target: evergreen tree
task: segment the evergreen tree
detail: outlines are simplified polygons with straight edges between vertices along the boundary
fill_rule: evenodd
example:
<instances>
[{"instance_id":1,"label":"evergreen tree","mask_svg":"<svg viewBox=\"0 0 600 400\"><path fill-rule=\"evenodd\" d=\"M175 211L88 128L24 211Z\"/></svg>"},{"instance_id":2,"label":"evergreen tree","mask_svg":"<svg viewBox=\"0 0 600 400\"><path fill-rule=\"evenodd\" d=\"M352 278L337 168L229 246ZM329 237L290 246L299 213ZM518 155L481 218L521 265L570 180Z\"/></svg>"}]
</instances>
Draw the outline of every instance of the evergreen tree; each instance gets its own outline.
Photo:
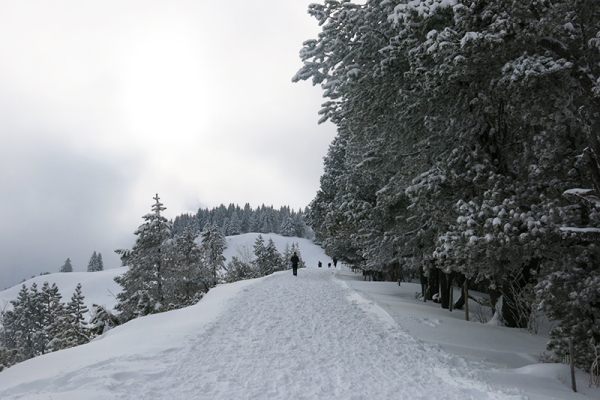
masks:
<instances>
[{"instance_id":1,"label":"evergreen tree","mask_svg":"<svg viewBox=\"0 0 600 400\"><path fill-rule=\"evenodd\" d=\"M269 265L269 260L264 242L262 235L258 235L255 241L254 246L254 254L255 258L252 262L253 267L256 272L257 276L264 276L270 273L271 269Z\"/></svg>"},{"instance_id":2,"label":"evergreen tree","mask_svg":"<svg viewBox=\"0 0 600 400\"><path fill-rule=\"evenodd\" d=\"M215 286L219 281L220 275L225 273L225 262L226 260L223 253L227 246L225 238L217 225L213 224L207 224L201 234L201 249L204 262L206 266L210 271L211 276L210 287Z\"/></svg>"},{"instance_id":3,"label":"evergreen tree","mask_svg":"<svg viewBox=\"0 0 600 400\"><path fill-rule=\"evenodd\" d=\"M171 236L171 223L160 214L166 209L160 201L156 194L155 203L152 207L152 212L142 218L146 221L134 232L138 236L132 250L115 250L130 268L123 275L114 278L117 283L123 287L122 291L117 295L118 303L115 308L120 314L121 321L127 321L151 313L161 312L166 308L164 288L164 271L169 260L168 241Z\"/></svg>"},{"instance_id":4,"label":"evergreen tree","mask_svg":"<svg viewBox=\"0 0 600 400\"><path fill-rule=\"evenodd\" d=\"M65 311L58 325L58 331L52 343L53 348L57 350L78 346L89 342L90 338L90 331L85 316L88 310L84 303L84 297L81 290L82 288L80 282L76 287L75 291L72 296L70 302L66 304Z\"/></svg>"},{"instance_id":5,"label":"evergreen tree","mask_svg":"<svg viewBox=\"0 0 600 400\"><path fill-rule=\"evenodd\" d=\"M270 273L283 270L285 269L284 262L281 255L278 251L272 239L270 237L265 250L267 259L266 263L270 266L271 270Z\"/></svg>"},{"instance_id":6,"label":"evergreen tree","mask_svg":"<svg viewBox=\"0 0 600 400\"><path fill-rule=\"evenodd\" d=\"M69 258L67 258L67 259L62 267L61 267L59 272L73 272L73 268L71 262Z\"/></svg>"},{"instance_id":7,"label":"evergreen tree","mask_svg":"<svg viewBox=\"0 0 600 400\"><path fill-rule=\"evenodd\" d=\"M233 210L233 213L230 219L228 224L227 235L229 236L238 235L242 233L241 221L240 220L237 212Z\"/></svg>"},{"instance_id":8,"label":"evergreen tree","mask_svg":"<svg viewBox=\"0 0 600 400\"><path fill-rule=\"evenodd\" d=\"M4 328L4 347L17 350L19 355L19 361L21 361L32 358L43 353L45 346L45 339L43 327L43 317L42 313L43 307L40 294L37 290L37 286L34 282L29 290L23 285L18 295L17 299L11 301L13 309L5 312L3 316Z\"/></svg>"},{"instance_id":9,"label":"evergreen tree","mask_svg":"<svg viewBox=\"0 0 600 400\"><path fill-rule=\"evenodd\" d=\"M54 282L51 287L48 282L44 282L41 293L42 303L42 323L44 338L42 353L54 351L52 346L52 342L57 332L56 329L59 319L64 316L64 305L61 301L62 297L56 284Z\"/></svg>"},{"instance_id":10,"label":"evergreen tree","mask_svg":"<svg viewBox=\"0 0 600 400\"><path fill-rule=\"evenodd\" d=\"M288 216L284 221L281 227L280 231L282 236L286 236L288 237L295 236L297 232L296 233L296 228L293 220L291 216Z\"/></svg>"},{"instance_id":11,"label":"evergreen tree","mask_svg":"<svg viewBox=\"0 0 600 400\"><path fill-rule=\"evenodd\" d=\"M87 269L87 272L93 272L97 271L98 263L97 259L98 257L95 251L94 251L89 261Z\"/></svg>"},{"instance_id":12,"label":"evergreen tree","mask_svg":"<svg viewBox=\"0 0 600 400\"><path fill-rule=\"evenodd\" d=\"M104 270L103 261L101 253L98 253L96 263L97 261L97 267L96 271L102 271Z\"/></svg>"},{"instance_id":13,"label":"evergreen tree","mask_svg":"<svg viewBox=\"0 0 600 400\"><path fill-rule=\"evenodd\" d=\"M213 278L210 269L204 261L202 251L195 241L197 236L190 227L186 227L181 235L176 235L170 243L169 254L169 261L165 276L165 294L170 308L177 308L189 305L194 304L212 287Z\"/></svg>"}]
</instances>

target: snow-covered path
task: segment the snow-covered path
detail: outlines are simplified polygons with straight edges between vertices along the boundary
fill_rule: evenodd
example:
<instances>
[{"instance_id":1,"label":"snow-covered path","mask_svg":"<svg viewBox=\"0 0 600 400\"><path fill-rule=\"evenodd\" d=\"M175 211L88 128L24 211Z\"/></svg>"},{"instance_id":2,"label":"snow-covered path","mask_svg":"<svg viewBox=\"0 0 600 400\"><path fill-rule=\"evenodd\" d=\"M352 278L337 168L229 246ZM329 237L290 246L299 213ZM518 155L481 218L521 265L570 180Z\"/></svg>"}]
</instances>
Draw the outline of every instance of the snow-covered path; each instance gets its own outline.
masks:
<instances>
[{"instance_id":1,"label":"snow-covered path","mask_svg":"<svg viewBox=\"0 0 600 400\"><path fill-rule=\"evenodd\" d=\"M301 269L296 278L289 272L275 274L248 287L231 300L226 310L203 332L190 342L191 346L170 356L174 366L139 388L138 398L168 399L261 399L265 398L292 399L487 399L521 398L521 396L492 388L481 380L480 373L472 369L459 359L432 348L427 349L415 339L405 333L384 314L378 315L376 306L364 301L333 275L333 269Z\"/></svg>"}]
</instances>

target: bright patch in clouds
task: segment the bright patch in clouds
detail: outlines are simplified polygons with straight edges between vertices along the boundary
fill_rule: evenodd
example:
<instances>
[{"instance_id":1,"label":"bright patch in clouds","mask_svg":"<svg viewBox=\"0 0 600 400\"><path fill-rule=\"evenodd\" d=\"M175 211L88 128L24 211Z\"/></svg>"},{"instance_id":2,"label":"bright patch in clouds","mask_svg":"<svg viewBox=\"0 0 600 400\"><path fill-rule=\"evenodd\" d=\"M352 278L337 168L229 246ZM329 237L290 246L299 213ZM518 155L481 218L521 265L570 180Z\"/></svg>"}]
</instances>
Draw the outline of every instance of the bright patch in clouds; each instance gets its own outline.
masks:
<instances>
[{"instance_id":1,"label":"bright patch in clouds","mask_svg":"<svg viewBox=\"0 0 600 400\"><path fill-rule=\"evenodd\" d=\"M150 148L156 148L156 142L152 143L152 139L173 142L172 145L185 145L185 139L197 134L208 125L206 111L208 107L207 95L212 90L203 80L204 76L199 51L197 44L192 42L183 34L179 34L176 29L162 29L158 31L137 33L134 37L130 52L125 58L126 67L123 71L124 116L131 132Z\"/></svg>"}]
</instances>

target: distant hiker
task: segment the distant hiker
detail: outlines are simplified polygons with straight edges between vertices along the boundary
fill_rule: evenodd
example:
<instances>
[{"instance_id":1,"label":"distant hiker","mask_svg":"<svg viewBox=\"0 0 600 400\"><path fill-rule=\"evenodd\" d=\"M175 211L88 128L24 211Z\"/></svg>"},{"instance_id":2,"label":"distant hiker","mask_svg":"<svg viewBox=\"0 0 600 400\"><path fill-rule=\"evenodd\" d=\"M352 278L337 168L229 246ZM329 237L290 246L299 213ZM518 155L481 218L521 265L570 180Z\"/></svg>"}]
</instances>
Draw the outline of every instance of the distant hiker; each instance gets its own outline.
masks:
<instances>
[{"instance_id":1,"label":"distant hiker","mask_svg":"<svg viewBox=\"0 0 600 400\"><path fill-rule=\"evenodd\" d=\"M299 259L296 252L294 252L293 255L290 260L292 263L293 275L296 276L297 276L297 272Z\"/></svg>"},{"instance_id":2,"label":"distant hiker","mask_svg":"<svg viewBox=\"0 0 600 400\"><path fill-rule=\"evenodd\" d=\"M322 262L320 261L318 261L318 267L321 268L322 266Z\"/></svg>"},{"instance_id":3,"label":"distant hiker","mask_svg":"<svg viewBox=\"0 0 600 400\"><path fill-rule=\"evenodd\" d=\"M328 268L332 267L331 266L331 263L328 263Z\"/></svg>"},{"instance_id":4,"label":"distant hiker","mask_svg":"<svg viewBox=\"0 0 600 400\"><path fill-rule=\"evenodd\" d=\"M337 258L334 257L333 260L334 268L336 268L337 264L337 260L338 262Z\"/></svg>"}]
</instances>

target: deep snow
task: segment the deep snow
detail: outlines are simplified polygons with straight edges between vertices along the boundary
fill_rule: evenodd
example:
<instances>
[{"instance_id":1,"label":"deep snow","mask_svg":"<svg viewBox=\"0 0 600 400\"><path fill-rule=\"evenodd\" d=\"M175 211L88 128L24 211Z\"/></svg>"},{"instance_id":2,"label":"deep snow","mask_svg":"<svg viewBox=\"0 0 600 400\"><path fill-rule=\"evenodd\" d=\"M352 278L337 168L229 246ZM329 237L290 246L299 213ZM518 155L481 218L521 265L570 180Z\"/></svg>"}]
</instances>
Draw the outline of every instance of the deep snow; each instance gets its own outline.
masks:
<instances>
[{"instance_id":1,"label":"deep snow","mask_svg":"<svg viewBox=\"0 0 600 400\"><path fill-rule=\"evenodd\" d=\"M586 395L573 393L568 382L568 367L560 364L536 364L546 338L541 335L463 320L465 312L441 310L439 305L414 299L417 285L366 281L346 269L325 267L330 261L318 247L305 240L284 238L276 235L263 235L267 241L272 236L280 252L287 243L297 242L309 268L300 270L297 277L286 271L263 278L219 286L210 291L196 306L137 319L110 331L86 345L41 356L12 367L0 373L0 399L191 399L269 398L330 399L567 399L600 398L600 390L587 388L585 374L579 374L578 387ZM102 272L55 274L33 278L39 284L57 279L66 300L79 280L94 279L82 286L86 301L110 305L114 299L108 292L116 293L112 277L123 269ZM245 245L252 249L256 233L228 238L227 258L235 254L235 248ZM0 299L13 299L19 287L0 292ZM320 259L325 268L315 268Z\"/></svg>"}]
</instances>

